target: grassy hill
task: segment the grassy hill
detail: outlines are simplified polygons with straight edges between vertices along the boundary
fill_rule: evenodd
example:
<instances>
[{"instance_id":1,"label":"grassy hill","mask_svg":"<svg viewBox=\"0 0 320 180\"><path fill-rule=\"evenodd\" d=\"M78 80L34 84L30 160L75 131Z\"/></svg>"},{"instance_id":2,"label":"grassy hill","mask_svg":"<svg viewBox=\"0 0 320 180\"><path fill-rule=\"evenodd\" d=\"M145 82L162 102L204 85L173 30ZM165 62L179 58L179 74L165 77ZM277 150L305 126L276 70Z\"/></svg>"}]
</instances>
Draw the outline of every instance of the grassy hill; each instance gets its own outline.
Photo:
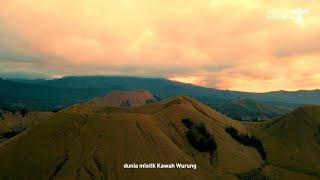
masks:
<instances>
[{"instance_id":1,"label":"grassy hill","mask_svg":"<svg viewBox=\"0 0 320 180\"><path fill-rule=\"evenodd\" d=\"M319 154L320 150L319 136L320 132L319 125L320 127L320 106L307 106L303 107L300 107L278 119L262 123L248 123L248 128L262 140L269 155L267 162L279 167L286 169L320 176L320 158Z\"/></svg>"},{"instance_id":2,"label":"grassy hill","mask_svg":"<svg viewBox=\"0 0 320 180\"><path fill-rule=\"evenodd\" d=\"M284 125L276 125L284 120L282 119L270 124L264 123L245 123L230 119L196 100L185 96L179 96L143 106L128 108L104 107L94 107L83 104L74 105L58 112L48 120L41 123L33 129L25 131L0 145L0 158L4 163L0 163L0 177L39 179L156 179L241 179L256 177L265 178L270 177L278 179L317 179L315 172L320 169L315 163L310 162L312 156L319 157L315 154L309 154L305 161L303 151L296 151L296 161L290 162L291 156L279 156L275 150L282 145L279 141L271 141L272 136L278 137L284 136L278 131L283 131ZM128 163L153 163L173 163L177 162L197 164L197 169L124 169L123 164ZM258 151L252 146L245 145L234 138L226 131L226 127L234 127L240 134L249 135L254 135L261 139L268 158L264 161ZM209 151L202 151L190 141L188 134L193 133L193 141L203 147L210 137L217 147ZM297 116L288 114L287 132L295 132L295 125L291 125L291 120ZM285 140L292 145L290 149L299 145L290 136ZM320 154L319 145L314 144L310 147L310 151ZM304 123L308 127L313 127L318 121L309 120ZM305 134L297 133L293 138L303 138ZM186 125L182 119L189 119L192 124ZM306 167L302 168L295 162L306 163ZM302 150L304 146L300 144Z\"/></svg>"},{"instance_id":3,"label":"grassy hill","mask_svg":"<svg viewBox=\"0 0 320 180\"><path fill-rule=\"evenodd\" d=\"M260 102L245 98L240 98L238 99L232 100L225 103L217 104L210 105L210 106L229 117L233 118L233 119L249 121L259 121L268 120L279 117L290 111L294 109L293 107L288 106L275 103L275 104L270 103L266 103Z\"/></svg>"},{"instance_id":4,"label":"grassy hill","mask_svg":"<svg viewBox=\"0 0 320 180\"><path fill-rule=\"evenodd\" d=\"M142 89L138 89L140 90L130 91L123 91L115 90L102 97L98 97L93 99L88 102L89 105L95 107L107 107L105 106L112 107L129 107L142 106L146 104L155 102L157 100L153 94L152 95L149 91Z\"/></svg>"}]
</instances>

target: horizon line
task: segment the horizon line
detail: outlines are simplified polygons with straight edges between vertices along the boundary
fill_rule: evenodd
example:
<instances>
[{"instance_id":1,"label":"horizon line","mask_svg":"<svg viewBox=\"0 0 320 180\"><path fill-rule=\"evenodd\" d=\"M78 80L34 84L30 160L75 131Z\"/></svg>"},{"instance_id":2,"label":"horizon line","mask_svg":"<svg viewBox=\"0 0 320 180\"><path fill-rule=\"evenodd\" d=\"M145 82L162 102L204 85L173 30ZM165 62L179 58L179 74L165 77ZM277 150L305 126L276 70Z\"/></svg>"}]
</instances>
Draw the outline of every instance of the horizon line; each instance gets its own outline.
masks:
<instances>
[{"instance_id":1,"label":"horizon line","mask_svg":"<svg viewBox=\"0 0 320 180\"><path fill-rule=\"evenodd\" d=\"M63 76L55 78L51 77L51 78L38 77L40 78L8 78L0 76L0 79L12 81L15 80L25 80L29 81L38 80L47 80L45 81L64 79L62 78L79 77L115 77L122 78L120 77L127 78L131 78L150 79L160 79L169 81L174 82L190 85L202 88L210 89L214 90L229 91L235 92L250 93L255 93L259 94L277 92L291 92L310 91L320 91L320 88L312 89L306 89L290 90L278 89L280 90L266 91L257 92L251 91L242 91L238 90L224 89L209 87L199 85L191 83L184 82L175 80L171 80L167 78L163 77L155 77L141 76L121 75L65 75L67 76ZM21 83L23 82L18 82Z\"/></svg>"}]
</instances>

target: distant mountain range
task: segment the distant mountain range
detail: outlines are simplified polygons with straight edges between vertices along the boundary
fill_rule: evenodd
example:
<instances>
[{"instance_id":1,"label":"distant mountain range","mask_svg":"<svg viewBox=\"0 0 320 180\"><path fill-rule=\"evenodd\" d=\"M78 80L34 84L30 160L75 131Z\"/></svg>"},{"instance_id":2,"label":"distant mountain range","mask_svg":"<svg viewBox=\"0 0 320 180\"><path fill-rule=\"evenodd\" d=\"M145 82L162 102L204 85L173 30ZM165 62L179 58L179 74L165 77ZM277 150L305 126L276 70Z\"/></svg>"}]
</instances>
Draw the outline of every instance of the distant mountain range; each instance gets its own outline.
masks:
<instances>
[{"instance_id":1,"label":"distant mountain range","mask_svg":"<svg viewBox=\"0 0 320 180\"><path fill-rule=\"evenodd\" d=\"M320 104L320 90L283 91L278 91L262 93L253 93L236 91L222 90L202 87L191 84L184 83L158 78L145 78L131 77L109 76L71 76L58 79L47 80L41 79L34 80L16 79L0 79L0 108L26 108L32 110L53 110L63 108L74 103L85 102L95 97L101 97L113 90L134 90L143 88L148 90L159 98L165 98L180 95L186 95L197 99L204 103L213 107L224 113L228 109L245 107L237 103L237 99L246 99L262 105L255 108L272 109L271 114L263 115L269 118L275 117L282 114L288 110L302 105L311 104ZM231 115L233 110L229 110L226 114ZM250 116L256 112L250 110L249 115ZM243 104L250 104L248 101Z\"/></svg>"}]
</instances>

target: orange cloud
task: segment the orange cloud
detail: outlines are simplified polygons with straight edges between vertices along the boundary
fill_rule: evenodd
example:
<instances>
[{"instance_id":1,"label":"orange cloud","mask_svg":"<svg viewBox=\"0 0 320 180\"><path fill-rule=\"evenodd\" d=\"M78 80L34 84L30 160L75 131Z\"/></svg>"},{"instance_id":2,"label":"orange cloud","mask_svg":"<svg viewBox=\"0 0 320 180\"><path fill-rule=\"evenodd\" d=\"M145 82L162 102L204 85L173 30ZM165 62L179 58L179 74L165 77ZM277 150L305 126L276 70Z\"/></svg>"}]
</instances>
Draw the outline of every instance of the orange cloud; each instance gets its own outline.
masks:
<instances>
[{"instance_id":1,"label":"orange cloud","mask_svg":"<svg viewBox=\"0 0 320 180\"><path fill-rule=\"evenodd\" d=\"M211 87L226 89L252 91L264 91L284 89L290 90L319 88L320 80L318 67L320 47L318 40L320 36L320 15L318 11L320 4L315 1L306 2L302 0L286 2L281 2L273 0L264 1L247 0L235 1L227 0L223 1L205 0L196 1L168 0L157 1L137 0L122 0L112 1L94 0L90 1L82 0L75 2L67 1L45 0L41 1L27 0L14 1L10 0L1 0L0 5L0 59L0 71L11 73L16 71L31 72L53 77L64 75L97 74L108 74L142 76L158 76ZM307 8L311 13L304 17L303 27L291 20L271 20L266 18L267 12L271 10L278 10L281 14L283 9L290 10L298 7Z\"/></svg>"}]
</instances>

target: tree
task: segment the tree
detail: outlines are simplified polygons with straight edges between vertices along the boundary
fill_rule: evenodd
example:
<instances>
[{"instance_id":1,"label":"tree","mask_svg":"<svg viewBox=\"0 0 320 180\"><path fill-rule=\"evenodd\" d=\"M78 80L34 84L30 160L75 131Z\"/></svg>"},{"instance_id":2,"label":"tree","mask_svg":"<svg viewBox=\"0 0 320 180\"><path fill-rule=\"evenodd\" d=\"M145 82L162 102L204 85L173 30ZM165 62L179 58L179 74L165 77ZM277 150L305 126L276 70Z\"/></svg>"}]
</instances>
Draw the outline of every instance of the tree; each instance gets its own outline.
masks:
<instances>
[{"instance_id":1,"label":"tree","mask_svg":"<svg viewBox=\"0 0 320 180\"><path fill-rule=\"evenodd\" d=\"M188 128L187 134L187 138L190 144L196 149L201 152L210 152L212 155L215 150L216 150L217 146L216 141L215 143L214 137L209 134L206 129L203 123L195 124L188 118L184 118L186 119L182 119L183 124Z\"/></svg>"},{"instance_id":2,"label":"tree","mask_svg":"<svg viewBox=\"0 0 320 180\"><path fill-rule=\"evenodd\" d=\"M237 130L233 127L226 127L225 130L232 138L236 140L240 143L246 146L250 146L255 148L259 153L262 159L265 160L267 156L267 155L263 147L263 145L261 141L256 137L252 135L252 136L247 135L249 134L239 134Z\"/></svg>"}]
</instances>

